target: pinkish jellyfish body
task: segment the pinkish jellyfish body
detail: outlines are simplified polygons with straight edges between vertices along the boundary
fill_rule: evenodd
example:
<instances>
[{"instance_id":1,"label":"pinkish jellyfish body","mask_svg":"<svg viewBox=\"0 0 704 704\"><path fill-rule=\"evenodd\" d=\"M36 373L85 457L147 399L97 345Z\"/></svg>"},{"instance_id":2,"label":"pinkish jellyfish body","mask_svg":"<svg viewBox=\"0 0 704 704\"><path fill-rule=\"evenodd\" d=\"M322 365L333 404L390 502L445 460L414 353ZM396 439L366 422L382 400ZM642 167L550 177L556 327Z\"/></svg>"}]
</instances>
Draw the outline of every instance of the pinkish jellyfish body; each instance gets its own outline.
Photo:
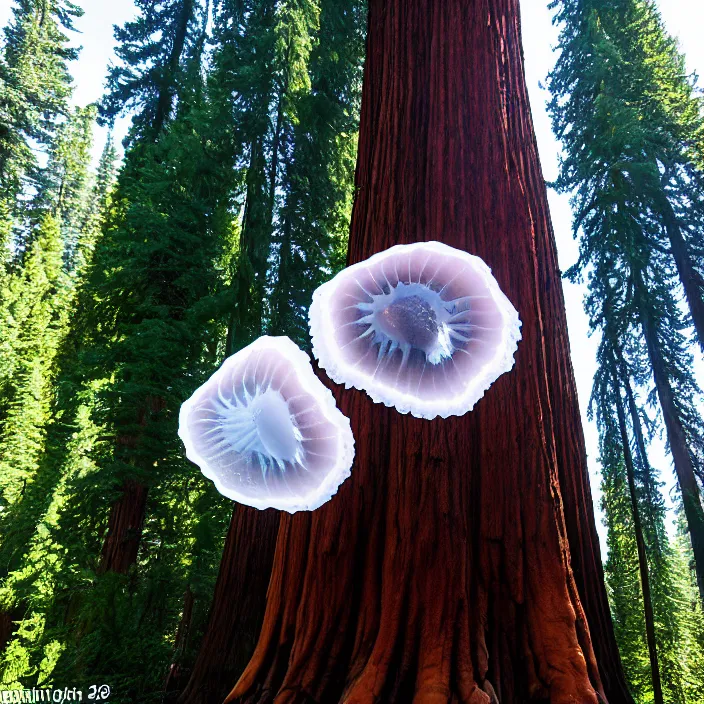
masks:
<instances>
[{"instance_id":1,"label":"pinkish jellyfish body","mask_svg":"<svg viewBox=\"0 0 704 704\"><path fill-rule=\"evenodd\" d=\"M500 289L489 268L480 258L438 242L422 242L410 245L398 245L346 269L315 291L309 317L314 354L333 381L366 391L374 401L423 418L447 417L467 413L500 375L511 369L520 334L520 322L516 310Z\"/></svg>"},{"instance_id":2,"label":"pinkish jellyfish body","mask_svg":"<svg viewBox=\"0 0 704 704\"><path fill-rule=\"evenodd\" d=\"M330 499L349 474L354 454L354 443L348 419L337 408L332 394L313 373L308 356L287 337L263 337L226 360L220 369L182 405L179 422L179 434L185 445L187 457L200 466L203 474L214 482L220 493L241 503L261 509L272 507L290 512L315 509Z\"/></svg>"}]
</instances>

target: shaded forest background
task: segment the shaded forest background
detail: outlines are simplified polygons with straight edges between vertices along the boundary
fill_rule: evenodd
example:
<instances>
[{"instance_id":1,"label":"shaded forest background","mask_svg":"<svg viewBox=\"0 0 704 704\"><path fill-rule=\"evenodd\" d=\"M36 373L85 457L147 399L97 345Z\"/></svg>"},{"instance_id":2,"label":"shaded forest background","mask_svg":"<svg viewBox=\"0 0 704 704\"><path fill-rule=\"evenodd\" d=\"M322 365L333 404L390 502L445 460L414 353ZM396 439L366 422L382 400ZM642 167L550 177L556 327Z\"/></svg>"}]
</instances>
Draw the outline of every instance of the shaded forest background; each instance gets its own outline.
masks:
<instances>
[{"instance_id":1,"label":"shaded forest background","mask_svg":"<svg viewBox=\"0 0 704 704\"><path fill-rule=\"evenodd\" d=\"M83 9L69 0L16 0L2 40L0 69L0 688L110 684L113 702L194 700L192 678L203 677L201 644L227 640L228 619L208 625L217 577L231 571L233 526L246 519L187 462L176 432L179 405L231 354L262 334L287 335L308 350L307 309L314 289L344 265L351 208L367 11L359 0L139 0L137 18L116 29L117 52L100 104L71 109L73 24ZM603 501L609 548L605 566L614 623L629 683L636 701L699 702L704 700L704 513L701 496L704 462L701 398L691 367L704 348L704 119L702 96L650 0L552 2L561 30L559 60L548 81L554 130L565 148L557 189L571 194L581 258L566 275L588 281L587 313L601 343L591 404L600 431ZM650 461L651 443L665 437L678 480L676 534L667 531L662 479ZM89 167L94 126L128 114L132 120L121 163L110 138L95 172ZM233 671L247 662L259 625L247 623L223 651ZM252 561L264 591L268 580L266 554ZM270 511L265 530L275 534L277 517Z\"/></svg>"}]
</instances>

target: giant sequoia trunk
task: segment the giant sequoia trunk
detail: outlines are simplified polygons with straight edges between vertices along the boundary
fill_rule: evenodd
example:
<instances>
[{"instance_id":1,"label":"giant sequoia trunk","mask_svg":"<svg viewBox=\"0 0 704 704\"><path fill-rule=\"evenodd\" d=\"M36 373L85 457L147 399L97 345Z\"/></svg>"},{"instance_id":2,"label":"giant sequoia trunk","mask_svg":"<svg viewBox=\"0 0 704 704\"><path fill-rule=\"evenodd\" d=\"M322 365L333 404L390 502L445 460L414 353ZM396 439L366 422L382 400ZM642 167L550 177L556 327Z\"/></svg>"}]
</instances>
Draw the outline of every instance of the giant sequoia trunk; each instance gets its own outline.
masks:
<instances>
[{"instance_id":1,"label":"giant sequoia trunk","mask_svg":"<svg viewBox=\"0 0 704 704\"><path fill-rule=\"evenodd\" d=\"M232 686L233 680L242 672L254 650L261 626L279 522L279 513L273 510L261 511L242 505L235 505L225 544L207 628L189 682L179 700L183 704L209 704L222 701Z\"/></svg>"},{"instance_id":2,"label":"giant sequoia trunk","mask_svg":"<svg viewBox=\"0 0 704 704\"><path fill-rule=\"evenodd\" d=\"M370 0L370 21L349 263L357 262L394 244L436 239L484 257L524 320L515 370L499 379L474 411L460 418L421 420L372 403L364 393L334 389L341 409L351 420L358 452L351 477L330 502L313 513L282 517L262 630L254 656L227 700L241 702L504 702L534 701L571 702L629 702L612 633L589 494L585 455L571 367L558 268L529 112L522 67L517 0ZM576 574L570 567L570 542L573 546Z\"/></svg>"}]
</instances>

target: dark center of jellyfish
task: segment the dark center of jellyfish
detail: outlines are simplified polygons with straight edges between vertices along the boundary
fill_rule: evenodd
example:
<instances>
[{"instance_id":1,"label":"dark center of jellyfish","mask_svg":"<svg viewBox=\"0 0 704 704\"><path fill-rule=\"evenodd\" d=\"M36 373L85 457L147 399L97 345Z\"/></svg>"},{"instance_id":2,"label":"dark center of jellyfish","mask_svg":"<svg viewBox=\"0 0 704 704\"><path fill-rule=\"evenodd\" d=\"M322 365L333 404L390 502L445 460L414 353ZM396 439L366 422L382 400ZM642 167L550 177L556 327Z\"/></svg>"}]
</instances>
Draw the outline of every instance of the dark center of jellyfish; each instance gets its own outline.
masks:
<instances>
[{"instance_id":1,"label":"dark center of jellyfish","mask_svg":"<svg viewBox=\"0 0 704 704\"><path fill-rule=\"evenodd\" d=\"M396 300L380 311L379 317L382 328L387 335L400 343L406 343L411 346L428 352L436 345L438 337L438 325L436 315L430 304L418 295L412 295Z\"/></svg>"}]
</instances>

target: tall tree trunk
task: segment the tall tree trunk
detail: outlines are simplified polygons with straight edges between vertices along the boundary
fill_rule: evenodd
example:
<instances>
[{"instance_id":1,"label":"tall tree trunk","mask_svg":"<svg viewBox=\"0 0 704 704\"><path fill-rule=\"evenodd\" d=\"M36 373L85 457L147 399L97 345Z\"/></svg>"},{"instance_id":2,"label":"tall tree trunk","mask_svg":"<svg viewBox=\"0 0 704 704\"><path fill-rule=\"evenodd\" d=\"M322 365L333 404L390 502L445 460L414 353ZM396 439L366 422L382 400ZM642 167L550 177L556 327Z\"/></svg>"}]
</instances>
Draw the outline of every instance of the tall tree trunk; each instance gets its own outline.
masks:
<instances>
[{"instance_id":1,"label":"tall tree trunk","mask_svg":"<svg viewBox=\"0 0 704 704\"><path fill-rule=\"evenodd\" d=\"M685 241L676 215L668 199L664 196L662 206L666 230L670 243L672 253L683 288L688 307L691 314L696 334L700 347L704 351L704 280L693 264L687 245Z\"/></svg>"},{"instance_id":2,"label":"tall tree trunk","mask_svg":"<svg viewBox=\"0 0 704 704\"><path fill-rule=\"evenodd\" d=\"M182 55L185 47L189 26L193 18L195 8L194 0L182 0L180 7L176 28L174 33L172 46L167 64L164 68L162 80L158 90L157 102L153 121L151 126L153 138L156 141L171 111L176 87L176 79Z\"/></svg>"},{"instance_id":3,"label":"tall tree trunk","mask_svg":"<svg viewBox=\"0 0 704 704\"><path fill-rule=\"evenodd\" d=\"M148 487L144 482L129 476L124 481L120 490L120 495L111 506L108 522L107 532L102 546L99 572L113 572L124 574L129 570L130 566L136 562L146 513ZM167 404L162 397L148 396L138 414L138 425L144 427L148 424L150 416L164 410ZM116 443L119 451L127 453L129 460L129 453L139 443L136 434L118 434Z\"/></svg>"},{"instance_id":4,"label":"tall tree trunk","mask_svg":"<svg viewBox=\"0 0 704 704\"><path fill-rule=\"evenodd\" d=\"M611 373L613 381L620 435L623 455L630 495L634 530L636 539L646 630L646 635L652 676L653 696L655 704L663 704L663 694L658 660L653 609L647 558L640 514L639 502L636 490L634 466L627 429L619 379L616 370L615 363L612 363Z\"/></svg>"},{"instance_id":5,"label":"tall tree trunk","mask_svg":"<svg viewBox=\"0 0 704 704\"><path fill-rule=\"evenodd\" d=\"M262 251L268 252L269 242L263 242L262 231L264 227L270 228L270 218L267 222L268 202L264 204L261 200L268 197L266 193L265 159L263 149L263 135L251 141L250 150L250 159L247 174L247 188L240 236L238 257L233 283L236 299L229 318L225 353L228 357L257 336L253 332L261 329L263 280L266 276L267 256Z\"/></svg>"},{"instance_id":6,"label":"tall tree trunk","mask_svg":"<svg viewBox=\"0 0 704 704\"><path fill-rule=\"evenodd\" d=\"M108 521L108 528L102 549L100 567L101 572L115 572L124 575L136 561L144 522L148 489L146 485L134 480L126 480L122 487L120 496L112 505Z\"/></svg>"},{"instance_id":7,"label":"tall tree trunk","mask_svg":"<svg viewBox=\"0 0 704 704\"><path fill-rule=\"evenodd\" d=\"M658 491L653 481L654 479L643 434L643 428L641 424L641 419L628 375L622 368L621 375L621 381L626 391L626 398L628 402L628 411L631 418L631 425L643 472L643 485L648 503L652 506L656 506L659 499ZM656 551L661 552L662 548L657 530L653 530L651 525L651 532L650 539Z\"/></svg>"},{"instance_id":8,"label":"tall tree trunk","mask_svg":"<svg viewBox=\"0 0 704 704\"><path fill-rule=\"evenodd\" d=\"M195 596L189 583L184 594L183 608L175 639L174 655L164 683L164 702L175 700L186 684L188 675L188 670L184 668L182 660L189 644Z\"/></svg>"},{"instance_id":9,"label":"tall tree trunk","mask_svg":"<svg viewBox=\"0 0 704 704\"><path fill-rule=\"evenodd\" d=\"M262 623L279 522L279 513L273 510L261 511L237 504L234 508L216 585L208 625L189 681L179 700L180 704L209 704L222 701L246 665L254 650Z\"/></svg>"},{"instance_id":10,"label":"tall tree trunk","mask_svg":"<svg viewBox=\"0 0 704 704\"><path fill-rule=\"evenodd\" d=\"M435 239L483 256L523 318L523 336L514 371L500 378L473 412L457 419L425 421L376 404L361 392L334 389L342 411L350 417L358 451L352 475L332 501L313 513L282 517L262 632L254 656L227 701L244 702L512 702L550 698L550 702L596 702L604 693L590 633L615 653L605 599L586 481L586 464L568 349L559 278L524 83L518 17L518 0L447 0L371 0L355 201L348 262L355 263L393 244ZM587 621L572 572L561 492L563 478L577 519L574 528L583 586L595 585L594 622ZM599 663L614 683L611 702L628 702L617 658ZM569 441L582 443L576 451L566 449Z\"/></svg>"},{"instance_id":11,"label":"tall tree trunk","mask_svg":"<svg viewBox=\"0 0 704 704\"><path fill-rule=\"evenodd\" d=\"M645 285L640 272L636 272L634 279L634 296L638 304L639 314L660 405L681 493L692 545L700 596L704 601L704 511L686 435L675 401L674 394L660 349L657 332L652 316L646 304Z\"/></svg>"}]
</instances>

